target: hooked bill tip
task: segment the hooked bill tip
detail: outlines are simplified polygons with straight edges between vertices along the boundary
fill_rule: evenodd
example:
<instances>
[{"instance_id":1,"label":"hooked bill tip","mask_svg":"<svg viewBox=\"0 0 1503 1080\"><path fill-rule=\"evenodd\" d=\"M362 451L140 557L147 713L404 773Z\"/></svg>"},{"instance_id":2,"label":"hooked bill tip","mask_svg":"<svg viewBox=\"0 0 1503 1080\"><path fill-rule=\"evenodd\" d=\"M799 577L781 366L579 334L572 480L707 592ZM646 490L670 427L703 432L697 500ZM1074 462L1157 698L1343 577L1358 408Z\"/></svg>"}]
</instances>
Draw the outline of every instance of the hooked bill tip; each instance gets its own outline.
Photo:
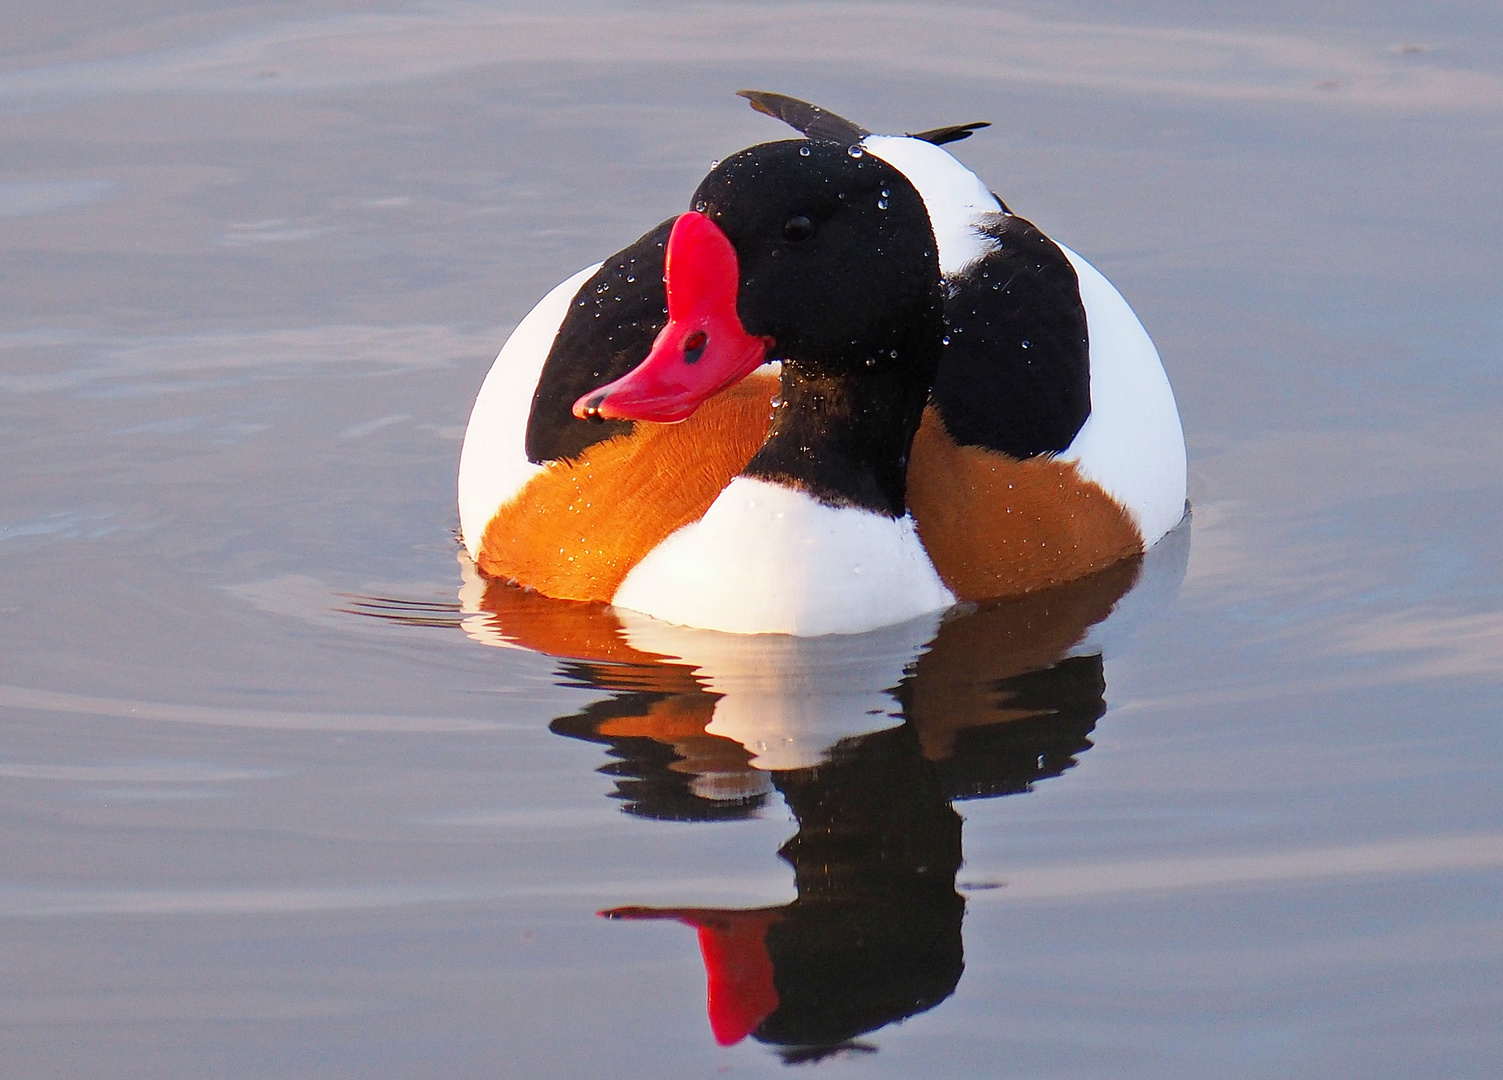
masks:
<instances>
[{"instance_id":1,"label":"hooked bill tip","mask_svg":"<svg viewBox=\"0 0 1503 1080\"><path fill-rule=\"evenodd\" d=\"M605 392L598 392L587 397L577 403L573 411L578 418L602 424L606 418L601 414L601 407L607 396Z\"/></svg>"}]
</instances>

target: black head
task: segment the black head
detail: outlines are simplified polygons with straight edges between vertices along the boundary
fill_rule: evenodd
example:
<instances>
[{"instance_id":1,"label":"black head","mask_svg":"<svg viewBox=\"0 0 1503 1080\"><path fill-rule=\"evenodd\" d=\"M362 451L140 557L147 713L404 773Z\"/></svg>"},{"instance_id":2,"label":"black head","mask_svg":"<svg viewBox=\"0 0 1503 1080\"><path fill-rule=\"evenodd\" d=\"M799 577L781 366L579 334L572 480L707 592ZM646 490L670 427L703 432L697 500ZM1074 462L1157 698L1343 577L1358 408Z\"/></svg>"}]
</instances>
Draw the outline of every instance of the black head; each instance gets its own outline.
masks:
<instances>
[{"instance_id":1,"label":"black head","mask_svg":"<svg viewBox=\"0 0 1503 1080\"><path fill-rule=\"evenodd\" d=\"M692 205L725 231L736 251L740 272L737 310L748 333L772 337L775 358L793 359L821 370L863 362L877 345L887 346L894 333L926 321L942 302L936 246L922 199L906 178L888 163L856 147L812 139L754 145L719 164L696 190Z\"/></svg>"},{"instance_id":2,"label":"black head","mask_svg":"<svg viewBox=\"0 0 1503 1080\"><path fill-rule=\"evenodd\" d=\"M942 348L944 291L929 215L917 190L897 169L856 145L817 139L755 145L717 165L694 194L693 210L673 222L664 257L668 318L643 361L617 379L578 398L571 408L575 418L666 421L681 420L703 401L772 358L783 362L782 395L767 439L745 474L799 488L828 504L855 506L894 516L904 514L907 455L935 377Z\"/></svg>"},{"instance_id":3,"label":"black head","mask_svg":"<svg viewBox=\"0 0 1503 1080\"><path fill-rule=\"evenodd\" d=\"M860 148L819 139L752 146L717 166L695 192L694 207L718 227L734 246L738 269L736 312L747 333L772 341L769 357L783 361L782 398L767 441L745 470L747 475L799 488L832 505L856 506L897 517L904 513L907 454L935 376L941 350L943 290L933 233L921 195L898 170Z\"/></svg>"}]
</instances>

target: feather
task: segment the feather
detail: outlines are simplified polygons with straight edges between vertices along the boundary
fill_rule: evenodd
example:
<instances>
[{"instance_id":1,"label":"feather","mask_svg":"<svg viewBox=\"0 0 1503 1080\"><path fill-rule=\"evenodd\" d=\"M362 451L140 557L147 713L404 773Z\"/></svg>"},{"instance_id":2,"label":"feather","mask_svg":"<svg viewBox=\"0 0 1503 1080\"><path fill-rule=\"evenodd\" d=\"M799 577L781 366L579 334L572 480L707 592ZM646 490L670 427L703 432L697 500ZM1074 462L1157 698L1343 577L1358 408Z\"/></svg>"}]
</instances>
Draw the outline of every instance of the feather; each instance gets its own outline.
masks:
<instances>
[{"instance_id":1,"label":"feather","mask_svg":"<svg viewBox=\"0 0 1503 1080\"><path fill-rule=\"evenodd\" d=\"M764 91L740 90L737 95L747 99L754 110L783 121L809 138L838 142L848 145L858 143L871 133L853 122L812 104L785 95Z\"/></svg>"},{"instance_id":2,"label":"feather","mask_svg":"<svg viewBox=\"0 0 1503 1080\"><path fill-rule=\"evenodd\" d=\"M978 129L991 126L990 121L979 121L963 124L955 125L932 129L917 133L910 133L909 137L919 139L935 145L943 145L947 143L960 141L969 137Z\"/></svg>"}]
</instances>

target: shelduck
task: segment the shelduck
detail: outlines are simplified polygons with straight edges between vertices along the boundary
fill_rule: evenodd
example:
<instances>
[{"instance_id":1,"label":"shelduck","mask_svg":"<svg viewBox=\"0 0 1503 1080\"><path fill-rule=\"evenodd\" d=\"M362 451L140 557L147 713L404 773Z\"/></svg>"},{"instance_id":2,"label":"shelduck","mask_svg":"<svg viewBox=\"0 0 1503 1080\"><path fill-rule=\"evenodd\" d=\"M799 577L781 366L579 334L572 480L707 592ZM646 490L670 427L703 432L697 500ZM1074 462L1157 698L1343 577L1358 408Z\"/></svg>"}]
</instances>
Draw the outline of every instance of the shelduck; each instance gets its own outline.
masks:
<instances>
[{"instance_id":1,"label":"shelduck","mask_svg":"<svg viewBox=\"0 0 1503 1080\"><path fill-rule=\"evenodd\" d=\"M778 94L744 91L754 107L794 126L805 138L754 145L717 164L695 191L690 210L664 222L619 253L558 285L517 326L481 387L466 433L459 473L460 532L479 571L561 599L606 602L674 624L739 633L860 633L969 600L1014 595L1075 579L1144 552L1180 521L1185 509L1185 449L1174 397L1152 341L1120 294L1090 265L1017 215L942 147L985 125L972 123L906 136L876 135L823 109Z\"/></svg>"}]
</instances>

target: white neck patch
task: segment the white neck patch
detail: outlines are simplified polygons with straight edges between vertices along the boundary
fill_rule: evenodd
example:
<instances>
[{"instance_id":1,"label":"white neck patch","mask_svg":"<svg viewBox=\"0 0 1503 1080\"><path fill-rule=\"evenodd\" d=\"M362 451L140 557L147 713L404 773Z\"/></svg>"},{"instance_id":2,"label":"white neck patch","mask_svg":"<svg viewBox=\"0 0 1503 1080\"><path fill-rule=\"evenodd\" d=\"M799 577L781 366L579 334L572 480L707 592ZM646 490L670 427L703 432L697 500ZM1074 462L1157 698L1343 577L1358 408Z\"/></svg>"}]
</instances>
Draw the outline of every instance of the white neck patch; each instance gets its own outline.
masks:
<instances>
[{"instance_id":1,"label":"white neck patch","mask_svg":"<svg viewBox=\"0 0 1503 1080\"><path fill-rule=\"evenodd\" d=\"M987 252L993 244L975 228L981 216L1000 213L1001 205L983 182L941 147L910 137L871 135L862 141L863 148L900 171L918 191L926 206L937 243L941 274L947 277L957 273Z\"/></svg>"}]
</instances>

